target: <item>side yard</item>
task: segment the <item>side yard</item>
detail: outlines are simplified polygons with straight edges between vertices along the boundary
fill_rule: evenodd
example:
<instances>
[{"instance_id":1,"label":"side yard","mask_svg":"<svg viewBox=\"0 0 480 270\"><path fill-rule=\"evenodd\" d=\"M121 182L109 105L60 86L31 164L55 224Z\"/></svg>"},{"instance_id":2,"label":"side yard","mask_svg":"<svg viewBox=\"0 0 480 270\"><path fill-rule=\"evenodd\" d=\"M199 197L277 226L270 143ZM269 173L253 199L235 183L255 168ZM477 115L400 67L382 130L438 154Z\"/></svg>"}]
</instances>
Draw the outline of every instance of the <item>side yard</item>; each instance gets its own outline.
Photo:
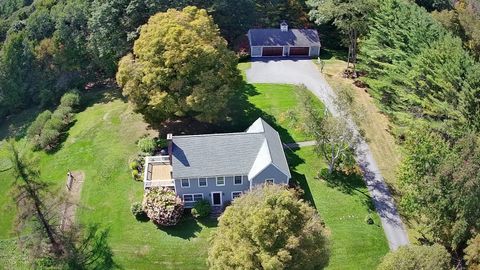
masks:
<instances>
[{"instance_id":1,"label":"side yard","mask_svg":"<svg viewBox=\"0 0 480 270\"><path fill-rule=\"evenodd\" d=\"M329 54L325 56L323 72L324 77L334 90L343 87L350 88L354 94L357 102L364 110L365 121L362 122L361 128L365 133L366 139L382 174L389 185L395 188L395 172L401 160L401 153L399 147L395 144L395 140L391 132L392 127L387 116L381 113L378 109L373 98L369 95L367 91L354 85L352 80L342 77L343 70L346 68L346 62L339 57L334 55ZM318 65L320 70L320 65L315 59L314 62Z\"/></svg>"}]
</instances>

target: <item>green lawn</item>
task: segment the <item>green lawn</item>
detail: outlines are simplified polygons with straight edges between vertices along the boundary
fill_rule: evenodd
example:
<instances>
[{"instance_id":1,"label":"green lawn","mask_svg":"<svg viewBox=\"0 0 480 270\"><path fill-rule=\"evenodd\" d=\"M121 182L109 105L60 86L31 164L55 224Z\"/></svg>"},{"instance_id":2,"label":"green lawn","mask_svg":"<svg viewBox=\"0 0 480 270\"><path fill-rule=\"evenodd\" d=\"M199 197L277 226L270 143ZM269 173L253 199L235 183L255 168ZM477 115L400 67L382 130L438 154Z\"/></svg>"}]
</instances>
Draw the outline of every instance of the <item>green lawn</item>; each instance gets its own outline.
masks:
<instances>
[{"instance_id":1,"label":"green lawn","mask_svg":"<svg viewBox=\"0 0 480 270\"><path fill-rule=\"evenodd\" d=\"M292 180L297 182L305 192L305 199L311 202L320 214L331 234L332 252L328 269L374 269L381 259L388 251L388 245L377 214L371 211L375 224L369 225L365 222L365 218L372 209L371 201L363 181L360 176L336 177L334 182L328 182L316 178L321 169L327 167L324 161L315 154L312 147L306 147L294 152L287 151L288 160L292 173Z\"/></svg>"},{"instance_id":2,"label":"green lawn","mask_svg":"<svg viewBox=\"0 0 480 270\"><path fill-rule=\"evenodd\" d=\"M135 141L148 131L140 116L134 113L128 104L117 98L109 98L94 102L81 112L77 114L76 121L63 145L57 152L50 154L39 152L34 154L39 158L42 178L51 182L55 188L63 188L67 170L84 170L86 177L82 192L82 200L77 215L81 223L99 223L110 230L109 242L115 254L115 261L125 269L205 269L209 235L215 229L216 223L212 221L197 222L188 217L174 229L160 230L150 222L140 222L135 220L129 211L132 202L141 200L143 190L142 183L132 181L127 167L128 161L137 151ZM360 192L354 191L348 194L312 178L325 165L310 150L304 149L289 155L294 177L306 190L307 198L313 201L331 232L333 250L329 269L372 269L388 248L381 228L376 225L368 226L363 221L368 209L367 196L360 194L367 192L361 183ZM297 101L293 86L261 84L250 86L248 101L251 107L245 121L260 116L266 117L280 132L284 140L307 140L308 136L283 117L283 113L289 109L295 109ZM0 187L0 207L2 212L0 220L0 239L14 238L11 232L14 214L14 208L8 193L11 176L7 173L0 174L0 179L4 181ZM0 255L0 265L8 265L6 261ZM22 139L17 145L24 145Z\"/></svg>"},{"instance_id":3,"label":"green lawn","mask_svg":"<svg viewBox=\"0 0 480 270\"><path fill-rule=\"evenodd\" d=\"M281 138L284 143L305 141L313 138L303 130L302 123L304 118L300 112L300 98L297 91L307 91L298 88L292 85L282 84L256 84L254 85L248 85L249 89L248 93L248 110L243 117L238 117L241 123L238 130L242 130L247 127L255 120L259 117L261 117L276 129L279 133ZM324 106L317 98L312 99L315 106L320 107L322 112ZM288 117L289 114L293 115L297 120ZM312 95L308 90L305 94Z\"/></svg>"}]
</instances>

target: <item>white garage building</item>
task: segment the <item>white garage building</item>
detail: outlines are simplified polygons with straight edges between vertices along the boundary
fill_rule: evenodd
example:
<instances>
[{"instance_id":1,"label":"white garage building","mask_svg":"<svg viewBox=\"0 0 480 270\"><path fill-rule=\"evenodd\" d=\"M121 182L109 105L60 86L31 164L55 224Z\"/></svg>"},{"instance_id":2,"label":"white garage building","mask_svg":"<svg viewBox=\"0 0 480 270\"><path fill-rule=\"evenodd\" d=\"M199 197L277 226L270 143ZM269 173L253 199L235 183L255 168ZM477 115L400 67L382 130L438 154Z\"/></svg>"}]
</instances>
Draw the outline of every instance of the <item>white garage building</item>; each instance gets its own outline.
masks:
<instances>
[{"instance_id":1,"label":"white garage building","mask_svg":"<svg viewBox=\"0 0 480 270\"><path fill-rule=\"evenodd\" d=\"M319 55L321 45L317 30L311 29L289 29L287 23L282 22L279 29L249 29L248 34L251 57L284 57L288 56L309 57L318 57Z\"/></svg>"}]
</instances>

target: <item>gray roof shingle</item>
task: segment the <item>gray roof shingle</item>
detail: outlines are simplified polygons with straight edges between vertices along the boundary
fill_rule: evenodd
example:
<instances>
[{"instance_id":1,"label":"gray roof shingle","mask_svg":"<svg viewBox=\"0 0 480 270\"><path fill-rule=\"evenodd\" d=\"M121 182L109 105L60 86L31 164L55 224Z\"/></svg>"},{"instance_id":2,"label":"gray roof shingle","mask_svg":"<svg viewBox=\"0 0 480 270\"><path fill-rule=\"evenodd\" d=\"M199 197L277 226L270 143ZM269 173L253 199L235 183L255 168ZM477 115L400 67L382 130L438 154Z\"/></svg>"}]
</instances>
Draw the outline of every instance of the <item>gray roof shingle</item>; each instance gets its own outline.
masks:
<instances>
[{"instance_id":1,"label":"gray roof shingle","mask_svg":"<svg viewBox=\"0 0 480 270\"><path fill-rule=\"evenodd\" d=\"M294 46L303 47L320 46L320 41L317 30L311 29L290 29L284 32L279 29L250 29L248 33L249 40L251 46Z\"/></svg>"},{"instance_id":2,"label":"gray roof shingle","mask_svg":"<svg viewBox=\"0 0 480 270\"><path fill-rule=\"evenodd\" d=\"M269 150L271 162L280 170L290 177L288 166L278 132L276 131L260 118L245 132L218 134L197 135L183 136L173 136L172 163L172 173L174 179L205 176L230 175L248 175L252 168L255 162L261 147L266 141Z\"/></svg>"}]
</instances>

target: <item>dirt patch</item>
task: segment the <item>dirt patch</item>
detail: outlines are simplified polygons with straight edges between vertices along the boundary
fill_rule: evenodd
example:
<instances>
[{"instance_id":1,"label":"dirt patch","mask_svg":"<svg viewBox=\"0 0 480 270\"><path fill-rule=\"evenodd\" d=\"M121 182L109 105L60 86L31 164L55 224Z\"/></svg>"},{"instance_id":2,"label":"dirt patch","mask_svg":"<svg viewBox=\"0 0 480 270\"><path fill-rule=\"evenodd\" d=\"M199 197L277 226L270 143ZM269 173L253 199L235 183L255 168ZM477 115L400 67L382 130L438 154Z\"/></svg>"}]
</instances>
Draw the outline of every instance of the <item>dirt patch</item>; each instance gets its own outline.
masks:
<instances>
[{"instance_id":1,"label":"dirt patch","mask_svg":"<svg viewBox=\"0 0 480 270\"><path fill-rule=\"evenodd\" d=\"M85 177L85 173L82 171L72 171L71 174L73 178L71 182L70 188L66 187L67 192L67 198L65 204L61 208L62 213L61 214L61 220L60 224L61 230L65 230L69 228L74 223L75 219L75 213L77 208L80 201L81 192Z\"/></svg>"}]
</instances>

